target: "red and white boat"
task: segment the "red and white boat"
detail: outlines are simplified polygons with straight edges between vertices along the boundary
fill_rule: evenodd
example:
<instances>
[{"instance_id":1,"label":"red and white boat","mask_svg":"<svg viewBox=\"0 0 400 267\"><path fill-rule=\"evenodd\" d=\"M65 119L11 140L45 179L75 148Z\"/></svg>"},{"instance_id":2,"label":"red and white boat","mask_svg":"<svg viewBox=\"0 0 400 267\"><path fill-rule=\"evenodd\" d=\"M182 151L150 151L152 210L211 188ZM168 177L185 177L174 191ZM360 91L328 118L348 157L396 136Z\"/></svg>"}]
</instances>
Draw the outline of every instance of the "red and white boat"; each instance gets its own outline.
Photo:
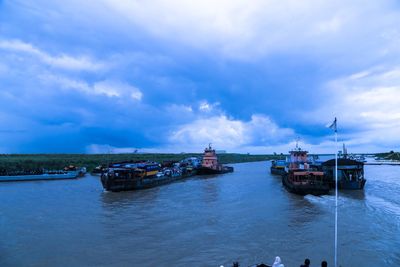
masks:
<instances>
[{"instance_id":1,"label":"red and white boat","mask_svg":"<svg viewBox=\"0 0 400 267\"><path fill-rule=\"evenodd\" d=\"M329 194L330 187L328 182L324 178L324 172L316 170L310 167L310 164L307 157L308 151L302 150L296 143L296 148L290 151L290 161L287 173L282 176L282 182L284 186L289 192L301 195L305 195L309 194L316 195L320 195Z\"/></svg>"},{"instance_id":2,"label":"red and white boat","mask_svg":"<svg viewBox=\"0 0 400 267\"><path fill-rule=\"evenodd\" d=\"M211 146L209 143L209 147L205 149L203 156L201 167L197 170L197 174L199 175L216 174L220 174L232 172L234 171L234 168L229 166L224 166L218 162L218 158L216 152Z\"/></svg>"}]
</instances>

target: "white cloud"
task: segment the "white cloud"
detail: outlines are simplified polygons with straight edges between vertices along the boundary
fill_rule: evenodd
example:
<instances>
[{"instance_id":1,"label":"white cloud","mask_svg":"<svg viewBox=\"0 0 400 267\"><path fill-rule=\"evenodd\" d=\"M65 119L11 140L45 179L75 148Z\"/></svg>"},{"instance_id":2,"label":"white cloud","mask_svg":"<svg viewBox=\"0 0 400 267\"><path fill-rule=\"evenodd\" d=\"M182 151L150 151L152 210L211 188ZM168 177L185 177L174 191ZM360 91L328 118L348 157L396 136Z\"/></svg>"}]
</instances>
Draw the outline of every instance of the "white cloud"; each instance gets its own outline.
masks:
<instances>
[{"instance_id":1,"label":"white cloud","mask_svg":"<svg viewBox=\"0 0 400 267\"><path fill-rule=\"evenodd\" d=\"M268 144L285 140L293 135L292 129L284 129L280 128L266 116L260 115L253 115L250 121L246 122L238 120L230 119L224 115L220 115L209 118L202 118L181 126L169 136L169 143L191 150L199 150L209 143L212 143L218 149L227 149L236 150L246 146L250 146L254 143L258 143L261 147Z\"/></svg>"},{"instance_id":2,"label":"white cloud","mask_svg":"<svg viewBox=\"0 0 400 267\"><path fill-rule=\"evenodd\" d=\"M370 147L374 147L378 144L383 148L396 149L400 140L400 67L384 68L381 67L367 70L334 80L330 82L326 85L326 93L324 101L318 109L310 113L304 115L302 119L313 118L312 122L320 122L322 125L328 122L334 117L338 117L338 124L339 132L344 129L346 133L342 132L341 137L359 150L366 150Z\"/></svg>"},{"instance_id":3,"label":"white cloud","mask_svg":"<svg viewBox=\"0 0 400 267\"><path fill-rule=\"evenodd\" d=\"M245 124L246 130L246 135L250 137L249 143L258 143L263 145L268 144L274 143L278 143L284 140L286 143L288 140L288 138L292 138L294 135L294 130L286 128L281 128L268 117L264 115L256 114L257 115L252 115L251 120Z\"/></svg>"},{"instance_id":4,"label":"white cloud","mask_svg":"<svg viewBox=\"0 0 400 267\"><path fill-rule=\"evenodd\" d=\"M62 76L50 75L43 75L39 78L41 78L43 82L56 84L67 90L74 90L78 91L82 93L93 95L103 95L109 97L128 97L136 101L141 101L143 94L140 89L136 87L119 81L107 80L101 81L96 83L92 86L85 81L72 79Z\"/></svg>"},{"instance_id":5,"label":"white cloud","mask_svg":"<svg viewBox=\"0 0 400 267\"><path fill-rule=\"evenodd\" d=\"M118 81L114 81L106 80L94 84L94 86L93 86L95 94L103 94L108 96L111 97L113 96L120 97L124 95L128 96L134 100L139 101L141 101L143 94L137 87L124 83Z\"/></svg>"},{"instance_id":6,"label":"white cloud","mask_svg":"<svg viewBox=\"0 0 400 267\"><path fill-rule=\"evenodd\" d=\"M255 0L250 2L239 0L195 0L191 1L179 0L158 0L142 1L122 0L118 1L104 0L103 2L109 9L111 14L122 18L155 36L164 40L218 53L232 58L255 59L260 56L274 52L303 50L306 46L314 51L319 50L332 54L333 50L344 54L343 45L358 46L360 50L371 52L365 45L365 41L370 40L372 33L376 34L376 50L381 46L389 46L388 41L379 37L383 29L390 31L396 27L400 22L399 16L391 9L389 0L367 2L359 0L351 2L343 0L335 1L327 1L307 0L303 1L289 0L278 1L266 0Z\"/></svg>"},{"instance_id":7,"label":"white cloud","mask_svg":"<svg viewBox=\"0 0 400 267\"><path fill-rule=\"evenodd\" d=\"M344 23L342 18L341 18L337 16L324 21L323 21L319 23L315 26L315 33L317 34L334 33L340 31Z\"/></svg>"},{"instance_id":8,"label":"white cloud","mask_svg":"<svg viewBox=\"0 0 400 267\"><path fill-rule=\"evenodd\" d=\"M138 152L138 149L137 148L127 147L117 147L111 146L107 144L91 144L87 146L86 145L85 152L89 154L109 154L128 153L134 153Z\"/></svg>"},{"instance_id":9,"label":"white cloud","mask_svg":"<svg viewBox=\"0 0 400 267\"><path fill-rule=\"evenodd\" d=\"M92 92L95 94L101 95L101 94L105 95L109 97L119 97L120 95L120 91L119 93L118 89L111 85L106 82L99 82L101 83L96 83L93 87Z\"/></svg>"},{"instance_id":10,"label":"white cloud","mask_svg":"<svg viewBox=\"0 0 400 267\"><path fill-rule=\"evenodd\" d=\"M180 117L183 114L191 114L193 113L193 109L192 106L188 105L171 104L166 106L166 111L171 114L179 114Z\"/></svg>"},{"instance_id":11,"label":"white cloud","mask_svg":"<svg viewBox=\"0 0 400 267\"><path fill-rule=\"evenodd\" d=\"M213 111L219 112L218 107L220 104L219 102L211 103L210 103L205 100L204 100L200 102L198 108L201 112L215 112Z\"/></svg>"},{"instance_id":12,"label":"white cloud","mask_svg":"<svg viewBox=\"0 0 400 267\"><path fill-rule=\"evenodd\" d=\"M231 148L236 146L245 142L244 129L243 123L239 121L230 120L225 116L221 116L217 117L213 117L208 119L200 119L188 124L184 125L172 134L169 141L173 143L185 144L188 146L197 146L201 145L201 147L211 142L218 148L222 149L226 147Z\"/></svg>"},{"instance_id":13,"label":"white cloud","mask_svg":"<svg viewBox=\"0 0 400 267\"><path fill-rule=\"evenodd\" d=\"M124 0L116 1L106 0L82 2L77 0L52 2L39 0L40 7L22 7L20 11L11 10L17 15L25 14L35 17L27 19L39 23L36 31L30 33L37 39L43 31L51 38L59 36L50 31L82 26L82 31L67 32L59 39L46 39L54 50L47 51L41 43L34 44L19 40L0 39L0 48L7 65L0 65L0 75L7 76L11 82L23 72L27 72L22 86L4 85L17 94L25 88L36 88L46 94L47 87L41 88L35 83L38 76L44 81L66 90L74 90L85 94L140 101L144 98L142 90L123 81L141 77L154 77L153 82L158 79L160 88L168 88L177 78L199 80L192 70L178 73L185 63L196 63L193 58L204 56L201 52L210 53L213 59L205 58L204 62L212 64L215 70L219 80L228 83L225 79L232 71L229 59L258 60L263 63L268 61L262 56L273 55L287 57L286 64L278 67L276 80L286 75L290 84L297 77L278 68L288 65L295 67L299 66L306 79L299 79L299 88L306 88L313 82L333 73L344 72L358 67L362 70L374 62L397 64L400 47L400 17L393 1L387 0L366 2L361 0L350 1L286 0L279 1L265 0L244 1L240 0L189 0ZM330 82L322 89L326 91L325 97L318 98L321 107L314 112L306 114L299 112L300 124L321 123L321 127L332 120L335 115L339 118L339 126L355 133L344 136L353 145L372 147L374 142L381 142L383 146L394 146L399 140L400 68L368 69ZM197 87L193 86L189 99L191 106L177 104L164 109L177 115L172 124L181 125L170 137L171 144L175 141L181 145L193 143L202 147L211 141L222 147L235 148L262 149L274 142L281 143L280 136L291 137L294 133L289 129L282 129L265 116L255 115L248 121L235 120L224 114L219 104L206 101L196 102ZM112 70L104 63L85 55L65 54L62 48L73 44L87 49L111 59L116 68ZM249 65L250 69L260 72L260 76L267 76L265 89L273 83L273 74L261 71L262 65ZM232 84L239 81L251 87L252 83L244 77L232 77ZM88 47L86 40L108 42L102 46ZM145 37L146 52L137 51L137 42L141 42ZM97 72L106 69L108 75L80 74L84 71ZM24 27L13 33L10 26L10 36L24 35ZM308 78L317 69L321 70L322 76ZM13 59L31 59L27 64L21 64ZM8 92L1 93L7 99L14 95ZM216 87L215 98L223 91ZM290 96L278 101L294 101ZM124 49L120 54L115 54L115 49ZM26 12L22 8L32 9L36 12ZM31 63L36 61L42 63L39 67ZM268 110L259 106L252 110ZM52 75L41 75L48 70ZM78 71L66 74L64 70ZM237 69L248 67L240 64Z\"/></svg>"},{"instance_id":14,"label":"white cloud","mask_svg":"<svg viewBox=\"0 0 400 267\"><path fill-rule=\"evenodd\" d=\"M66 77L49 74L47 75L42 75L39 77L43 82L48 83L53 83L59 86L64 89L76 90L77 91L84 93L90 94L94 94L95 92L85 81L77 80L68 78Z\"/></svg>"},{"instance_id":15,"label":"white cloud","mask_svg":"<svg viewBox=\"0 0 400 267\"><path fill-rule=\"evenodd\" d=\"M135 88L134 89L131 94L131 98L135 100L139 100L139 101L141 100L143 95L142 93L139 89Z\"/></svg>"},{"instance_id":16,"label":"white cloud","mask_svg":"<svg viewBox=\"0 0 400 267\"><path fill-rule=\"evenodd\" d=\"M322 109L324 114L329 113L330 110L342 117L342 122L348 124L362 124L366 126L383 125L390 125L393 123L397 123L396 119L400 113L400 67L398 68L369 70L358 73L332 81L327 84L327 94L331 95L324 104Z\"/></svg>"},{"instance_id":17,"label":"white cloud","mask_svg":"<svg viewBox=\"0 0 400 267\"><path fill-rule=\"evenodd\" d=\"M105 68L105 65L102 63L94 61L86 56L73 57L68 55L62 54L57 56L53 56L37 48L31 44L18 40L0 40L0 49L21 53L34 56L44 63L51 66L63 69L77 71L97 71Z\"/></svg>"}]
</instances>

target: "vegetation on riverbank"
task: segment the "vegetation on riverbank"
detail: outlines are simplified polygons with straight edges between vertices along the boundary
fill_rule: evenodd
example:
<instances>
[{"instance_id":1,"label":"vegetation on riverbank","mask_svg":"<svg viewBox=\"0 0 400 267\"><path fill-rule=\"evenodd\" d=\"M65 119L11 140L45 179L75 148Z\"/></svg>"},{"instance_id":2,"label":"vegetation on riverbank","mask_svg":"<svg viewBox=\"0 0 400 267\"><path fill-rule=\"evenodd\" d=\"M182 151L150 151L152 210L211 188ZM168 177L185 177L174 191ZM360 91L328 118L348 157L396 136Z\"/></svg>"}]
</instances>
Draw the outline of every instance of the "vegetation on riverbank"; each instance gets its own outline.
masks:
<instances>
[{"instance_id":1,"label":"vegetation on riverbank","mask_svg":"<svg viewBox=\"0 0 400 267\"><path fill-rule=\"evenodd\" d=\"M387 153L379 153L375 155L378 159L387 160L389 160L400 161L400 153L398 152L391 151Z\"/></svg>"},{"instance_id":2,"label":"vegetation on riverbank","mask_svg":"<svg viewBox=\"0 0 400 267\"><path fill-rule=\"evenodd\" d=\"M146 160L159 162L161 163L165 161L178 161L188 157L201 157L203 154L163 154L154 153L150 154L4 154L0 155L0 170L7 171L35 170L42 169L55 170L63 168L70 165L86 167L88 171L92 171L96 166L103 165L107 165L113 162ZM224 154L219 154L219 159L222 164L260 161L268 160L279 157L276 155L257 155L243 154L228 153Z\"/></svg>"}]
</instances>

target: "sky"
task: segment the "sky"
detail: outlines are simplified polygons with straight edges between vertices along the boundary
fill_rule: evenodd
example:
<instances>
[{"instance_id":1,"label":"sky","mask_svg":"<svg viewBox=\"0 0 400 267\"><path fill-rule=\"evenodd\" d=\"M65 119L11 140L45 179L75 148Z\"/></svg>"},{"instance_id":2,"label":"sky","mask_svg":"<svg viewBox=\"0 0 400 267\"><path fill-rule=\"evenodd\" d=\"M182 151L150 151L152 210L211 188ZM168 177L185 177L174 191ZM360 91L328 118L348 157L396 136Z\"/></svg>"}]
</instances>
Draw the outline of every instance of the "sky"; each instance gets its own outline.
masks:
<instances>
[{"instance_id":1,"label":"sky","mask_svg":"<svg viewBox=\"0 0 400 267\"><path fill-rule=\"evenodd\" d=\"M349 153L399 151L400 136L400 2L393 0L350 1L286 0L190 0L98 0L94 1L0 0L0 153L115 153L148 152L201 152L210 142L215 149L230 152L259 154L286 153L299 140L301 147L313 153L335 153L334 132L327 127L337 116L338 144L346 143Z\"/></svg>"}]
</instances>

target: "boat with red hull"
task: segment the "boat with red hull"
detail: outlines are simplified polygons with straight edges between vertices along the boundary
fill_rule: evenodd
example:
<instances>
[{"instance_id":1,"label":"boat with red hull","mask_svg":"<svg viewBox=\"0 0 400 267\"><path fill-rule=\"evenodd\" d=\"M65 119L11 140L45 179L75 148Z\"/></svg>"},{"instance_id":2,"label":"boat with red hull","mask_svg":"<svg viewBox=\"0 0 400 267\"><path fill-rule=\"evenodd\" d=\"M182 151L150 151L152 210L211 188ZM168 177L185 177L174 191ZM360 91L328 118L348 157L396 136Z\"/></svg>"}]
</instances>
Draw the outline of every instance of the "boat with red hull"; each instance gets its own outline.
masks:
<instances>
[{"instance_id":1,"label":"boat with red hull","mask_svg":"<svg viewBox=\"0 0 400 267\"><path fill-rule=\"evenodd\" d=\"M330 187L329 184L324 177L324 172L316 170L310 167L310 163L307 156L308 151L302 150L296 143L296 148L290 151L290 161L289 163L288 172L282 175L282 182L284 186L289 192L300 195L305 195L309 194L316 195L320 195L329 194Z\"/></svg>"},{"instance_id":2,"label":"boat with red hull","mask_svg":"<svg viewBox=\"0 0 400 267\"><path fill-rule=\"evenodd\" d=\"M324 173L319 171L301 170L290 170L287 174L283 175L282 180L283 184L288 191L295 194L301 195L305 195L309 194L314 195L320 195L329 194L329 186L324 179Z\"/></svg>"},{"instance_id":3,"label":"boat with red hull","mask_svg":"<svg viewBox=\"0 0 400 267\"><path fill-rule=\"evenodd\" d=\"M201 166L197 169L197 174L200 175L220 174L232 172L234 171L234 168L229 166L224 166L218 162L218 158L216 152L211 146L209 143L209 147L205 149L203 156L202 162Z\"/></svg>"}]
</instances>

